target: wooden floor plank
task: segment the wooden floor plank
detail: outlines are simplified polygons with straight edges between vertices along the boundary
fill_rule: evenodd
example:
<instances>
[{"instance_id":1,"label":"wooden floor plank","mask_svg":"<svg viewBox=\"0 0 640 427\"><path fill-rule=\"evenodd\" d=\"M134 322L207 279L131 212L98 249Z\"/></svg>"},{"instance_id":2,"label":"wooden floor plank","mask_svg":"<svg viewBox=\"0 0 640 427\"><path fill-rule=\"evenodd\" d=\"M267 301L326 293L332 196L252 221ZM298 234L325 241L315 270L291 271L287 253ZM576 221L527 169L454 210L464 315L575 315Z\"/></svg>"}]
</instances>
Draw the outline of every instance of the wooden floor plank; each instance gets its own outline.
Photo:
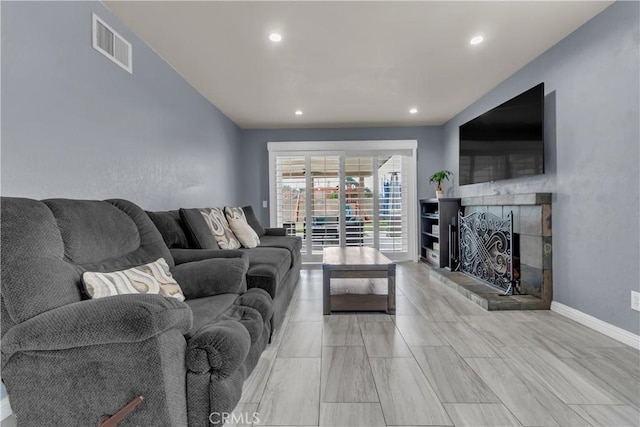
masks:
<instances>
[{"instance_id":1,"label":"wooden floor plank","mask_svg":"<svg viewBox=\"0 0 640 427\"><path fill-rule=\"evenodd\" d=\"M609 427L613 426L618 427L638 427L640 424L640 415L636 409L626 405L571 405L575 410L594 427Z\"/></svg>"},{"instance_id":2,"label":"wooden floor plank","mask_svg":"<svg viewBox=\"0 0 640 427\"><path fill-rule=\"evenodd\" d=\"M369 357L412 357L411 351L393 322L370 322L360 322L361 331L364 343Z\"/></svg>"},{"instance_id":3,"label":"wooden floor plank","mask_svg":"<svg viewBox=\"0 0 640 427\"><path fill-rule=\"evenodd\" d=\"M415 307L415 305L411 302L409 298L405 296L400 296L396 295L396 310L395 315L413 315L415 316L422 315L422 312Z\"/></svg>"},{"instance_id":4,"label":"wooden floor plank","mask_svg":"<svg viewBox=\"0 0 640 427\"><path fill-rule=\"evenodd\" d=\"M324 323L322 341L322 346L364 346L357 315L337 315L333 314L330 316L324 316Z\"/></svg>"},{"instance_id":5,"label":"wooden floor plank","mask_svg":"<svg viewBox=\"0 0 640 427\"><path fill-rule=\"evenodd\" d=\"M506 427L521 426L518 422L504 405L500 404L444 404L446 410L456 427L460 426L481 427Z\"/></svg>"},{"instance_id":6,"label":"wooden floor plank","mask_svg":"<svg viewBox=\"0 0 640 427\"><path fill-rule=\"evenodd\" d=\"M293 307L290 319L290 322L315 322L313 321L321 322L323 321L322 306L322 300L296 300L291 303Z\"/></svg>"},{"instance_id":7,"label":"wooden floor plank","mask_svg":"<svg viewBox=\"0 0 640 427\"><path fill-rule=\"evenodd\" d=\"M640 379L640 351L637 350L631 347L618 347L614 348L599 348L595 349L597 353L597 357L611 361L614 363L630 375L634 376L636 378Z\"/></svg>"},{"instance_id":8,"label":"wooden floor plank","mask_svg":"<svg viewBox=\"0 0 640 427\"><path fill-rule=\"evenodd\" d=\"M379 403L320 403L320 427L386 427L385 420Z\"/></svg>"},{"instance_id":9,"label":"wooden floor plank","mask_svg":"<svg viewBox=\"0 0 640 427\"><path fill-rule=\"evenodd\" d=\"M259 361L250 376L246 379L244 383L240 402L245 403L259 403L261 399L275 360L275 358L260 357Z\"/></svg>"},{"instance_id":10,"label":"wooden floor plank","mask_svg":"<svg viewBox=\"0 0 640 427\"><path fill-rule=\"evenodd\" d=\"M499 357L493 346L488 343L478 332L468 326L467 322L436 322L436 326L440 329L442 334L445 338L456 351L460 355L465 358L470 357Z\"/></svg>"},{"instance_id":11,"label":"wooden floor plank","mask_svg":"<svg viewBox=\"0 0 640 427\"><path fill-rule=\"evenodd\" d=\"M360 323L365 322L389 322L393 321L392 317L390 315L383 313L373 313L369 314L356 314L357 318Z\"/></svg>"},{"instance_id":12,"label":"wooden floor plank","mask_svg":"<svg viewBox=\"0 0 640 427\"><path fill-rule=\"evenodd\" d=\"M417 362L412 358L371 358L370 362L385 419L388 425L451 425L451 421L430 384L421 372Z\"/></svg>"},{"instance_id":13,"label":"wooden floor plank","mask_svg":"<svg viewBox=\"0 0 640 427\"><path fill-rule=\"evenodd\" d=\"M316 322L290 322L287 327L285 334L277 354L278 357L286 358L297 357L320 357L321 353L322 331L323 327L322 323Z\"/></svg>"},{"instance_id":14,"label":"wooden floor plank","mask_svg":"<svg viewBox=\"0 0 640 427\"><path fill-rule=\"evenodd\" d=\"M408 345L413 346L449 346L448 342L443 335L440 329L436 326L435 322L429 321L421 316L402 316L398 315L395 319L396 328L399 330Z\"/></svg>"},{"instance_id":15,"label":"wooden floor plank","mask_svg":"<svg viewBox=\"0 0 640 427\"><path fill-rule=\"evenodd\" d=\"M478 375L499 398L504 404L518 419L525 426L544 426L555 427L560 425L538 399L537 390L519 378L501 358L470 358L465 360Z\"/></svg>"},{"instance_id":16,"label":"wooden floor plank","mask_svg":"<svg viewBox=\"0 0 640 427\"><path fill-rule=\"evenodd\" d=\"M531 338L531 334L523 333L521 327L509 323L505 323L505 319L501 319L485 316L461 316L470 327L472 328L488 342L492 345L497 347L508 346L536 346L537 342Z\"/></svg>"},{"instance_id":17,"label":"wooden floor plank","mask_svg":"<svg viewBox=\"0 0 640 427\"><path fill-rule=\"evenodd\" d=\"M414 356L442 403L500 403L500 401L488 386L460 356L450 347L411 347Z\"/></svg>"},{"instance_id":18,"label":"wooden floor plank","mask_svg":"<svg viewBox=\"0 0 640 427\"><path fill-rule=\"evenodd\" d=\"M573 361L572 368L598 387L608 392L625 403L640 408L640 379L622 367L609 359L594 359L578 358Z\"/></svg>"},{"instance_id":19,"label":"wooden floor plank","mask_svg":"<svg viewBox=\"0 0 640 427\"><path fill-rule=\"evenodd\" d=\"M619 400L606 391L598 387L577 372L566 362L556 357L545 349L534 347L504 347L499 350L512 369L518 369L529 377L539 381L561 399L565 404L621 404Z\"/></svg>"},{"instance_id":20,"label":"wooden floor plank","mask_svg":"<svg viewBox=\"0 0 640 427\"><path fill-rule=\"evenodd\" d=\"M320 358L276 358L273 368L264 393L258 408L262 425L318 425L319 421Z\"/></svg>"},{"instance_id":21,"label":"wooden floor plank","mask_svg":"<svg viewBox=\"0 0 640 427\"><path fill-rule=\"evenodd\" d=\"M364 347L323 347L322 354L321 397L321 402L378 402L378 396L368 359Z\"/></svg>"}]
</instances>

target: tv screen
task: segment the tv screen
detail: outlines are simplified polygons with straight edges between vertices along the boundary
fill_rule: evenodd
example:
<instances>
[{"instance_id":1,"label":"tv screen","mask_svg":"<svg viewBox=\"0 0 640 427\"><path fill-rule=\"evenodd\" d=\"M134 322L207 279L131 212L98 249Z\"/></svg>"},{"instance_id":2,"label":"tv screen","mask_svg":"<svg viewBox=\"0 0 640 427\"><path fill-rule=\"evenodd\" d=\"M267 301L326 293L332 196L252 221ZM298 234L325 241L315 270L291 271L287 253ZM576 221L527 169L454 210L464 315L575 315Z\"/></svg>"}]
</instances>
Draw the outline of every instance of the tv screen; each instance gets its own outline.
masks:
<instances>
[{"instance_id":1,"label":"tv screen","mask_svg":"<svg viewBox=\"0 0 640 427\"><path fill-rule=\"evenodd\" d=\"M544 82L460 126L459 131L459 180L462 185L544 174Z\"/></svg>"}]
</instances>

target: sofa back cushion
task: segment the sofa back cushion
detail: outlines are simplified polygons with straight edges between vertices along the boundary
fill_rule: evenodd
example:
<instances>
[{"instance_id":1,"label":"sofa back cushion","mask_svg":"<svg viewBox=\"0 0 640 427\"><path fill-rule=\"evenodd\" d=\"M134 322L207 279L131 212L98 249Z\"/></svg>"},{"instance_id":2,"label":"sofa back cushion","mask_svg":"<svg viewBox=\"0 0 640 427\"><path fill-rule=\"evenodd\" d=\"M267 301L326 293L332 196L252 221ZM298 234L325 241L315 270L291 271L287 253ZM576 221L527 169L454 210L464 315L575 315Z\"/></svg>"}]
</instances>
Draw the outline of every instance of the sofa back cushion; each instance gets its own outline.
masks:
<instances>
[{"instance_id":1,"label":"sofa back cushion","mask_svg":"<svg viewBox=\"0 0 640 427\"><path fill-rule=\"evenodd\" d=\"M265 235L266 231L256 216L252 206L246 206L242 208L245 217L248 223L255 231L259 238Z\"/></svg>"},{"instance_id":2,"label":"sofa back cushion","mask_svg":"<svg viewBox=\"0 0 640 427\"><path fill-rule=\"evenodd\" d=\"M160 233L144 211L134 203L124 200L91 201L60 199L43 200L50 209L56 219L65 247L65 257L69 262L81 266L86 271L111 272L145 264L164 257L171 268L174 264L173 259Z\"/></svg>"},{"instance_id":3,"label":"sofa back cushion","mask_svg":"<svg viewBox=\"0 0 640 427\"><path fill-rule=\"evenodd\" d=\"M146 212L149 217L160 232L168 248L173 249L186 249L193 248L185 231L185 225L177 209L172 211L156 212Z\"/></svg>"},{"instance_id":4,"label":"sofa back cushion","mask_svg":"<svg viewBox=\"0 0 640 427\"><path fill-rule=\"evenodd\" d=\"M64 243L56 219L51 211L44 203L35 200L20 198L2 197L0 204L1 242L1 295L3 308L2 325L2 334L13 325L49 310L82 300L79 284L82 272L80 268L64 260Z\"/></svg>"},{"instance_id":5,"label":"sofa back cushion","mask_svg":"<svg viewBox=\"0 0 640 427\"><path fill-rule=\"evenodd\" d=\"M173 259L160 234L144 211L134 204L125 200L91 201L60 199L40 201L16 198L2 198L2 250L1 254L2 270L2 301L12 322L18 323L44 312L83 299L81 277L84 271L108 272L120 270L148 263L163 258L173 267Z\"/></svg>"},{"instance_id":6,"label":"sofa back cushion","mask_svg":"<svg viewBox=\"0 0 640 427\"><path fill-rule=\"evenodd\" d=\"M204 218L199 209L193 208L186 209L181 207L179 210L179 214L191 241L194 243L194 249L220 249Z\"/></svg>"}]
</instances>

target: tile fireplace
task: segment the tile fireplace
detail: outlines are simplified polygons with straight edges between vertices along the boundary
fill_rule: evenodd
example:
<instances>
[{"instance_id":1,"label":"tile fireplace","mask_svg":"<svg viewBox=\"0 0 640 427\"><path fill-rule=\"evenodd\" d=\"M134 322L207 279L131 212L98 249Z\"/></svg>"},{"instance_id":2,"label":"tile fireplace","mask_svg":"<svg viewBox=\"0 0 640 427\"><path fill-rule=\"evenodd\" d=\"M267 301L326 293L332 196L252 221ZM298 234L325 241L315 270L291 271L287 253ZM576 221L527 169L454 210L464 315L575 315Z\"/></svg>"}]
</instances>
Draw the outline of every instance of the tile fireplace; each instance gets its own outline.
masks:
<instances>
[{"instance_id":1,"label":"tile fireplace","mask_svg":"<svg viewBox=\"0 0 640 427\"><path fill-rule=\"evenodd\" d=\"M490 310L519 309L548 309L552 298L552 212L551 193L530 193L467 197L461 199L462 215L475 221L480 234L475 237L476 241L468 244L470 262L465 270L464 259L460 259L462 271L479 273L474 275L484 280L480 281L461 273L433 270L435 278L456 289L473 301ZM476 261L478 249L486 255L493 255L494 261L486 263ZM511 226L512 233L504 233L502 244L491 228L504 230ZM484 240L489 243L489 247L478 248L477 243ZM491 282L490 278L495 278L492 288L483 283ZM460 235L464 236L463 224L459 223ZM461 248L465 248L465 242L461 240Z\"/></svg>"}]
</instances>

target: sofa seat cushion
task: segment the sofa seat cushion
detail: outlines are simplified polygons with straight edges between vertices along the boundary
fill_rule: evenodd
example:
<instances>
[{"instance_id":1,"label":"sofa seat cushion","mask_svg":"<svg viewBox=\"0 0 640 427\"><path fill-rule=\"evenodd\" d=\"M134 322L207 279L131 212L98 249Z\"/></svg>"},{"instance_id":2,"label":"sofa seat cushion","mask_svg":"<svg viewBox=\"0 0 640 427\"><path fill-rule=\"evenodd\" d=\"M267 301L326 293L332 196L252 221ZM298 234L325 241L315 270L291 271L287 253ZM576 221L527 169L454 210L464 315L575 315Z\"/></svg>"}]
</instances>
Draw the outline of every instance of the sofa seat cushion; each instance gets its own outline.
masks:
<instances>
[{"instance_id":1,"label":"sofa seat cushion","mask_svg":"<svg viewBox=\"0 0 640 427\"><path fill-rule=\"evenodd\" d=\"M265 235L260 238L260 243L259 247L264 247L283 248L289 250L291 257L291 263L290 268L297 262L301 255L302 239L298 237L292 236L277 236Z\"/></svg>"},{"instance_id":2,"label":"sofa seat cushion","mask_svg":"<svg viewBox=\"0 0 640 427\"><path fill-rule=\"evenodd\" d=\"M197 335L199 331L211 324L224 321L236 321L243 325L249 333L252 343L257 342L262 335L264 324L270 321L273 314L272 301L265 291L258 289L252 289L240 296L234 293L220 294L215 296L195 299L186 301L193 311L193 326L188 335L193 336Z\"/></svg>"},{"instance_id":3,"label":"sofa seat cushion","mask_svg":"<svg viewBox=\"0 0 640 427\"><path fill-rule=\"evenodd\" d=\"M291 256L289 251L283 248L269 247L258 247L243 251L248 255L250 265L247 274L247 288L261 288L268 292L271 298L275 298L277 289L277 284L281 282L289 270L291 265Z\"/></svg>"},{"instance_id":4,"label":"sofa seat cushion","mask_svg":"<svg viewBox=\"0 0 640 427\"><path fill-rule=\"evenodd\" d=\"M265 290L258 288L252 288L238 298L238 304L253 308L260 313L265 322L271 319L274 312L273 301L269 295Z\"/></svg>"},{"instance_id":5,"label":"sofa seat cushion","mask_svg":"<svg viewBox=\"0 0 640 427\"><path fill-rule=\"evenodd\" d=\"M193 315L193 326L187 336L191 336L201 328L208 324L219 320L226 311L233 306L239 295L235 293L228 293L226 294L220 294L213 296L186 300L185 303L192 309Z\"/></svg>"},{"instance_id":6,"label":"sofa seat cushion","mask_svg":"<svg viewBox=\"0 0 640 427\"><path fill-rule=\"evenodd\" d=\"M249 268L247 274L249 276L266 276L275 278L279 281L285 276L289 269L291 264L291 257L290 253L287 249L274 247L258 247L245 251L249 258Z\"/></svg>"}]
</instances>

